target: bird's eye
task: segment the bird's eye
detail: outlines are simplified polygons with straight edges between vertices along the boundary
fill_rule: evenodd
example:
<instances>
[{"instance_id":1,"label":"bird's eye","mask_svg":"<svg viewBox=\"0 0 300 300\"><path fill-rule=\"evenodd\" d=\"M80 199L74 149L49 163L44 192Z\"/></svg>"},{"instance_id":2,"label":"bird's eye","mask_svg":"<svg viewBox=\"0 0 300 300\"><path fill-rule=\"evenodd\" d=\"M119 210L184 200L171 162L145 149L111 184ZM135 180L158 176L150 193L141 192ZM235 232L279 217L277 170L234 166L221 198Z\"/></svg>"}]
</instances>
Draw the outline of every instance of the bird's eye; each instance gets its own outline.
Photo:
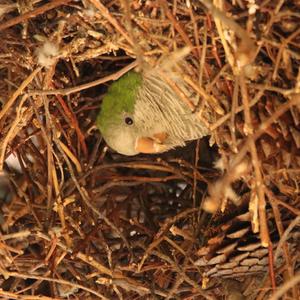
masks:
<instances>
[{"instance_id":1,"label":"bird's eye","mask_svg":"<svg viewBox=\"0 0 300 300\"><path fill-rule=\"evenodd\" d=\"M133 123L133 122L132 118L128 117L125 118L125 123L128 125L132 125Z\"/></svg>"}]
</instances>

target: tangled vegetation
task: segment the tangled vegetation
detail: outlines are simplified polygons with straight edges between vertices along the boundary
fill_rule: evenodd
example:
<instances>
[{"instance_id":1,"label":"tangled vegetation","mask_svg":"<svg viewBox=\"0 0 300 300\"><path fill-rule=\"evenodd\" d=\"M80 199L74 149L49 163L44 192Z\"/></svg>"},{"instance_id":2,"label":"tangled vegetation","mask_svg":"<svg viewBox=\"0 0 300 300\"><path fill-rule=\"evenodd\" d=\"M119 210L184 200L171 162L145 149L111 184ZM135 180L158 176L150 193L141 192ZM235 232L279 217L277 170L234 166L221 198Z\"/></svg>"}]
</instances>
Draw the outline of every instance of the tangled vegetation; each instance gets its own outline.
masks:
<instances>
[{"instance_id":1,"label":"tangled vegetation","mask_svg":"<svg viewBox=\"0 0 300 300\"><path fill-rule=\"evenodd\" d=\"M0 299L223 299L245 299L299 299L300 196L299 192L300 164L300 4L298 0L268 1L234 0L230 1L156 0L52 0L2 0L0 6L0 168L1 174L0 238ZM146 64L152 66L165 64L180 74L193 93L199 95L199 105L190 108L196 113L209 115L210 137L160 155L142 155L127 157L117 154L107 147L95 125L103 96L111 82L133 68L141 69Z\"/></svg>"}]
</instances>

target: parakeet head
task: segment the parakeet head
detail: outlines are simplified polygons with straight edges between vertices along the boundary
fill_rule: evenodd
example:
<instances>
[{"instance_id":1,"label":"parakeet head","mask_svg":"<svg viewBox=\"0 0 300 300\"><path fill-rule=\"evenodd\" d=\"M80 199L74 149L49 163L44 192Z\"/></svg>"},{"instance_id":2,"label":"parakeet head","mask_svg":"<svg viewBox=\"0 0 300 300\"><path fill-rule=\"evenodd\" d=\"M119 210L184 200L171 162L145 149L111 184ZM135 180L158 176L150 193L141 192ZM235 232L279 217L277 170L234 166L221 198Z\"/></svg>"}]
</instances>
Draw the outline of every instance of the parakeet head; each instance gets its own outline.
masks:
<instances>
[{"instance_id":1,"label":"parakeet head","mask_svg":"<svg viewBox=\"0 0 300 300\"><path fill-rule=\"evenodd\" d=\"M97 125L105 141L111 148L124 155L133 155L138 154L136 147L136 141L138 137L138 129L136 126L133 115L137 92L142 83L142 75L133 71L126 74L110 86L106 95L104 96L100 113L97 119Z\"/></svg>"}]
</instances>

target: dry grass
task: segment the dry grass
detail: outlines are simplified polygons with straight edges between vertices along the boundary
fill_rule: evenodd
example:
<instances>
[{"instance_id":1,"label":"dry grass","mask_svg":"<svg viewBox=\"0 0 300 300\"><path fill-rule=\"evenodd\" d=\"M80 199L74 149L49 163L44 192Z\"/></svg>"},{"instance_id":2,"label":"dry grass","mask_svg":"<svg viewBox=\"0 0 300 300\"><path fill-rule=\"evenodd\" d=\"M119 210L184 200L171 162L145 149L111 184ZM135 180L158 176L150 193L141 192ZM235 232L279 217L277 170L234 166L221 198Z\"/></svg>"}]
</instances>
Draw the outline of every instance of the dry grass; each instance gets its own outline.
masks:
<instances>
[{"instance_id":1,"label":"dry grass","mask_svg":"<svg viewBox=\"0 0 300 300\"><path fill-rule=\"evenodd\" d=\"M2 105L0 113L0 165L2 194L10 181L11 191L1 197L0 284L0 299L176 299L217 299L243 293L251 299L279 299L281 293L285 293L284 299L299 299L299 246L300 206L299 189L300 167L300 62L300 1L259 1L257 6L245 0L227 1L216 0L214 6L208 1L138 1L59 0L49 1L34 0L16 1L2 0L0 6L0 98ZM208 116L211 129L210 148L207 140L191 143L185 148L154 156L124 157L108 150L94 124L103 96L109 83L133 67L144 68L164 63L180 72L187 84L200 97L199 106L190 108L197 113ZM257 281L250 271L232 274L241 284L209 275L215 264L222 266L223 253L228 258L243 245L252 248L254 241L264 253L268 266ZM219 252L220 248L231 245L232 241L237 243L233 249ZM241 228L246 229L233 239L230 234ZM14 157L18 166L12 167L7 157ZM248 211L247 220L242 221L237 216ZM202 207L214 214L203 213Z\"/></svg>"}]
</instances>

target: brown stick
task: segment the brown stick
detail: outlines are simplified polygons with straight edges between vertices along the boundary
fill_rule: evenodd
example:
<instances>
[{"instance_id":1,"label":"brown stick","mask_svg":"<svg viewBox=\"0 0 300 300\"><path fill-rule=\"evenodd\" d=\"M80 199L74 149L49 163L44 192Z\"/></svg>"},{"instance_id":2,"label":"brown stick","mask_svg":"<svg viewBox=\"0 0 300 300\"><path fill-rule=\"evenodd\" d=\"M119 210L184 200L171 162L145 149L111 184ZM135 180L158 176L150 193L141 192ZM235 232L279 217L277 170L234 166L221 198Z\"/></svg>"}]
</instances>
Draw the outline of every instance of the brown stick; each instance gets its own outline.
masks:
<instances>
[{"instance_id":1,"label":"brown stick","mask_svg":"<svg viewBox=\"0 0 300 300\"><path fill-rule=\"evenodd\" d=\"M0 31L8 28L18 24L27 20L35 17L59 6L64 5L72 1L70 0L54 0L49 3L35 9L17 17L9 20L1 24L0 25Z\"/></svg>"},{"instance_id":2,"label":"brown stick","mask_svg":"<svg viewBox=\"0 0 300 300\"><path fill-rule=\"evenodd\" d=\"M135 44L134 43L131 38L126 31L119 23L111 14L109 11L100 1L96 0L89 0L89 2L90 2L100 11L104 18L106 18L115 28L128 42L131 45Z\"/></svg>"},{"instance_id":3,"label":"brown stick","mask_svg":"<svg viewBox=\"0 0 300 300\"><path fill-rule=\"evenodd\" d=\"M33 91L35 90L30 90L27 95L59 95L57 94L63 95L67 95L78 92L82 90L87 89L106 82L112 80L116 80L126 73L127 72L137 66L137 61L134 61L120 70L112 74L96 80L94 81L70 88L53 90L39 90Z\"/></svg>"},{"instance_id":4,"label":"brown stick","mask_svg":"<svg viewBox=\"0 0 300 300\"><path fill-rule=\"evenodd\" d=\"M260 234L262 246L268 247L270 241L267 223L266 211L265 210L266 203L265 198L264 183L262 174L260 168L260 161L259 161L256 147L255 142L255 136L253 132L252 120L251 119L249 101L248 92L245 80L244 72L242 70L240 77L240 82L242 98L244 106L245 125L247 132L246 132L249 136L249 152L251 153L253 168L254 166L256 192L259 200L258 209L259 214Z\"/></svg>"}]
</instances>

